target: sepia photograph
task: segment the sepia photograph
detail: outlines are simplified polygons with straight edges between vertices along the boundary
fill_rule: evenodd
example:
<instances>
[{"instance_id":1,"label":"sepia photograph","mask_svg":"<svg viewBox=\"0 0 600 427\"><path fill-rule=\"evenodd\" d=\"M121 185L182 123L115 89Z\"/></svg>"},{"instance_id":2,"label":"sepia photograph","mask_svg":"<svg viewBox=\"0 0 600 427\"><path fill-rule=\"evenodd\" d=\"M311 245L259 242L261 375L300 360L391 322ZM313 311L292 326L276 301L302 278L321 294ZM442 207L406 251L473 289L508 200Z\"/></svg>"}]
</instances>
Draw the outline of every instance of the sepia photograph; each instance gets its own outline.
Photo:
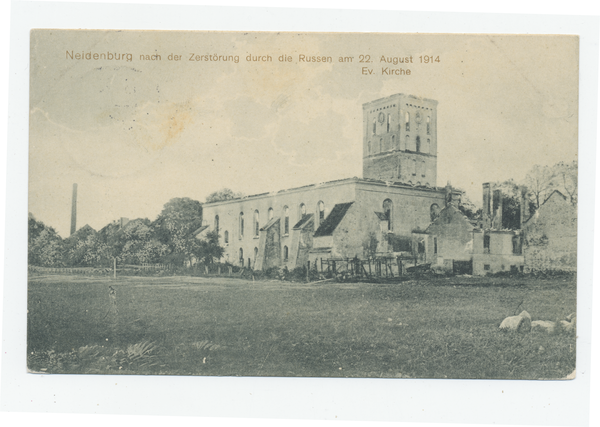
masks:
<instances>
[{"instance_id":1,"label":"sepia photograph","mask_svg":"<svg viewBox=\"0 0 600 427\"><path fill-rule=\"evenodd\" d=\"M29 374L75 374L434 379L572 380L576 379L579 36L571 35L434 34L89 30L33 29L30 34L27 332L27 367Z\"/></svg>"}]
</instances>

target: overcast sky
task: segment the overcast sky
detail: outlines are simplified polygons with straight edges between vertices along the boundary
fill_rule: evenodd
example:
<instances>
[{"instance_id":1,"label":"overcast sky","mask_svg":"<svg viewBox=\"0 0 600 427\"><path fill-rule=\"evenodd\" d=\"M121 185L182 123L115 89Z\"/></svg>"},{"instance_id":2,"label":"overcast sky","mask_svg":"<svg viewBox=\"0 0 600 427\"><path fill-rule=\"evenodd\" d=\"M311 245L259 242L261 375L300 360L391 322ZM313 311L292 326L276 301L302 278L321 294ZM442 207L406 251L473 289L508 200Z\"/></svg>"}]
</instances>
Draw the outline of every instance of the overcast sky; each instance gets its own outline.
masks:
<instances>
[{"instance_id":1,"label":"overcast sky","mask_svg":"<svg viewBox=\"0 0 600 427\"><path fill-rule=\"evenodd\" d=\"M448 182L467 191L468 198L480 205L481 183L509 179L522 180L533 165L577 159L578 38L566 36L521 36L249 33L41 31L31 33L30 154L29 211L65 237L69 234L72 183L78 183L78 227L88 224L97 229L120 217L154 219L169 198L188 197L203 201L208 194L223 187L251 194L362 175L362 103L400 92L438 100L438 187ZM411 76L381 76L380 57L413 57L413 63L394 66L411 69ZM71 60L67 53L132 53L132 60ZM220 61L188 61L192 53L199 55L239 55L239 63ZM299 54L332 56L334 63L297 63ZM249 63L246 55L271 55L273 62ZM419 64L419 55L439 56L440 62ZM161 61L140 61L140 55L160 54ZM339 56L354 56L353 63L338 63ZM370 55L372 64L361 64L359 55ZM291 55L292 62L279 63L279 55ZM372 75L361 75L365 65L374 70ZM181 55L181 61L168 61L169 54Z\"/></svg>"}]
</instances>

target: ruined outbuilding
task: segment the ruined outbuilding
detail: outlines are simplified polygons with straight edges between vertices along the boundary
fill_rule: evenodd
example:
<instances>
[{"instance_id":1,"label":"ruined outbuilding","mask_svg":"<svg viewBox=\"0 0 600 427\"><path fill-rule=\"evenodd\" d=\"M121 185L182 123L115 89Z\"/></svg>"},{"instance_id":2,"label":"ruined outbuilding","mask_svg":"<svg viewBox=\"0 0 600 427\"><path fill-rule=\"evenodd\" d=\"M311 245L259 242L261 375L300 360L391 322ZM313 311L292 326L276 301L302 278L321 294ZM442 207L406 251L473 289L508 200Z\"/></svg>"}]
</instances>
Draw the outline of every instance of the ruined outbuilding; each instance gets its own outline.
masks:
<instances>
[{"instance_id":1,"label":"ruined outbuilding","mask_svg":"<svg viewBox=\"0 0 600 427\"><path fill-rule=\"evenodd\" d=\"M576 271L577 265L577 210L561 192L555 190L550 195L540 206L534 214L524 223L523 228L525 235L525 244L524 248L525 266L526 271Z\"/></svg>"},{"instance_id":2,"label":"ruined outbuilding","mask_svg":"<svg viewBox=\"0 0 600 427\"><path fill-rule=\"evenodd\" d=\"M426 230L428 238L427 262L431 262L433 270L451 271L458 273L481 275L506 271L522 271L524 263L522 252L522 232L517 230L502 229L502 199L499 189L492 192L490 183L484 183L483 188L483 209L480 221L476 222L469 220L459 209L459 202L455 196L447 200L446 206L440 211L439 215Z\"/></svg>"}]
</instances>

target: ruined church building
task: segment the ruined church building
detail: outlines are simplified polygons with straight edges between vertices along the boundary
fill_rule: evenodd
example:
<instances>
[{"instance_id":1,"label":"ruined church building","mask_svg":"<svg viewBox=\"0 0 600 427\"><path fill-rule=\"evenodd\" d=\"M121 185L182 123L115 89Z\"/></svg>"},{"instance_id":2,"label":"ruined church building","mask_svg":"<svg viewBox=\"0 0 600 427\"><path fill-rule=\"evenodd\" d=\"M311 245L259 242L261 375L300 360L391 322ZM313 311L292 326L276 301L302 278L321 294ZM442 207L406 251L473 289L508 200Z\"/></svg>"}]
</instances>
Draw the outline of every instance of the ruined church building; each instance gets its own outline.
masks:
<instances>
[{"instance_id":1,"label":"ruined church building","mask_svg":"<svg viewBox=\"0 0 600 427\"><path fill-rule=\"evenodd\" d=\"M313 269L322 260L365 259L372 256L396 258L402 256L437 265L449 265L441 255L448 256L437 236L426 231L442 210L460 201L460 192L449 187L437 188L437 101L403 94L396 94L363 104L363 177L344 179L230 200L204 204L203 208L204 224L198 235L200 239L207 230L218 230L220 244L225 248L224 261L237 265L259 270L275 267L293 268L310 264ZM522 264L522 258L510 261Z\"/></svg>"}]
</instances>

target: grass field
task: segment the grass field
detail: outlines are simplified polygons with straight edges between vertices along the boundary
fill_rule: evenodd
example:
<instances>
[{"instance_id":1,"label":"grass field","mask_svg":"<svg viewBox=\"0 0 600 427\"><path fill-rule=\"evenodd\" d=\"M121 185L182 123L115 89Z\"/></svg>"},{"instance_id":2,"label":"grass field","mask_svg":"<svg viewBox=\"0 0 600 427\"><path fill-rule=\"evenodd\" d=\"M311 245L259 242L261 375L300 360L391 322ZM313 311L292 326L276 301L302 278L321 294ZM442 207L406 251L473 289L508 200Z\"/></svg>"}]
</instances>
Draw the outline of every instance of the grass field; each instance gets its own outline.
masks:
<instances>
[{"instance_id":1,"label":"grass field","mask_svg":"<svg viewBox=\"0 0 600 427\"><path fill-rule=\"evenodd\" d=\"M183 277L133 277L116 279L96 277L47 275L30 277L28 292L28 365L31 371L50 373L101 373L207 375L429 378L489 378L518 379L563 378L575 369L575 334L559 330L555 333L504 333L497 328L504 318L526 309L534 320L559 320L576 310L576 285L573 276L549 279L453 277L380 284L323 282L312 284L220 278ZM118 313L111 308L108 286L115 288Z\"/></svg>"}]
</instances>

